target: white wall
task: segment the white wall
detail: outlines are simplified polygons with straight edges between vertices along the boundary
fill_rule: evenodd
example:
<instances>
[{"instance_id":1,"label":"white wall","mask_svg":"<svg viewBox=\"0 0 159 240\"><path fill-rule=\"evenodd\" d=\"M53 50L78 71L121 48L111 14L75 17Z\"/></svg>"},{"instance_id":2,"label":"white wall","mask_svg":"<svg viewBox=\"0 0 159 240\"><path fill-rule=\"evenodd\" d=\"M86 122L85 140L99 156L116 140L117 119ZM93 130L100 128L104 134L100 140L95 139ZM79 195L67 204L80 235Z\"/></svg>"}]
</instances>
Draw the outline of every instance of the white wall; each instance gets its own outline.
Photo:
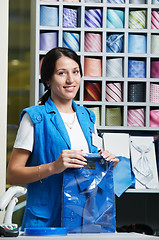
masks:
<instances>
[{"instance_id":1,"label":"white wall","mask_svg":"<svg viewBox=\"0 0 159 240\"><path fill-rule=\"evenodd\" d=\"M9 0L1 0L0 13L0 27L1 31L0 36L0 195L5 191L6 181L6 144L7 124L7 95L8 75L8 27L9 7ZM0 223L2 222L3 214L5 213L1 212L0 213Z\"/></svg>"}]
</instances>

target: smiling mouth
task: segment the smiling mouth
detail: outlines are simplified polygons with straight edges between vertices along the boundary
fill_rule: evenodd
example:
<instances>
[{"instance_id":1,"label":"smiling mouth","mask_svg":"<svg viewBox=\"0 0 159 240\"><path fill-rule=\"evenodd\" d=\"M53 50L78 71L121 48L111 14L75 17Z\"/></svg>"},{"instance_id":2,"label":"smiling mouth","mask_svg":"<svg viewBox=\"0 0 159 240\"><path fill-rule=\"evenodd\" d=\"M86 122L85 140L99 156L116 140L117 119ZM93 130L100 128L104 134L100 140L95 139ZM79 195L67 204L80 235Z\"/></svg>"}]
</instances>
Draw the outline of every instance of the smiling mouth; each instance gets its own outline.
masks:
<instances>
[{"instance_id":1,"label":"smiling mouth","mask_svg":"<svg viewBox=\"0 0 159 240\"><path fill-rule=\"evenodd\" d=\"M64 86L65 89L70 89L70 90L75 88L75 86Z\"/></svg>"}]
</instances>

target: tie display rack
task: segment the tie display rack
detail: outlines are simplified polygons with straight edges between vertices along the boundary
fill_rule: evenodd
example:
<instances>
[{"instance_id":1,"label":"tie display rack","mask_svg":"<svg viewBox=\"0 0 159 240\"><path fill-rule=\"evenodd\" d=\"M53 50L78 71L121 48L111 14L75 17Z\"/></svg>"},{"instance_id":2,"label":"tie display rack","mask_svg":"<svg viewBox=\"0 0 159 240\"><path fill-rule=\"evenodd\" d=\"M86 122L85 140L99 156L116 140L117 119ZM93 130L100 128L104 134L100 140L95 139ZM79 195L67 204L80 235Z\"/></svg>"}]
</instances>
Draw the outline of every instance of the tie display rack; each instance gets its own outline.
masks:
<instances>
[{"instance_id":1,"label":"tie display rack","mask_svg":"<svg viewBox=\"0 0 159 240\"><path fill-rule=\"evenodd\" d=\"M143 4L132 4L127 0L123 3L111 3L104 0L100 3L81 0L80 2L47 1L36 0L32 2L32 38L31 51L32 55L31 74L31 104L37 104L39 97L43 92L41 93L40 75L39 66L43 57L49 48L41 47L41 41L40 36L44 33L56 35L57 41L49 47L62 46L68 46L63 43L64 34L72 33L78 35L79 46L75 48L80 56L84 74L78 95L76 99L77 103L93 109L97 116L97 127L101 130L144 130L157 131L156 127L150 126L150 111L159 109L157 101L149 101L153 94L150 95L151 84L158 88L158 81L159 76L155 77L151 77L151 66L152 62L159 63L159 43L156 42L159 40L159 29L151 29L151 20L152 12L159 12L159 5L151 3L150 0ZM91 33L101 36L101 46L96 47L101 50L94 51L94 49L90 50L85 45L86 35ZM111 36L122 36L122 50L113 52L109 51L106 42L109 42ZM145 70L135 69L133 65L131 71L146 72L140 76L129 74L129 63L136 61L143 63ZM71 8L76 14L76 26L70 24L63 20L65 19L64 11ZM47 13L42 17L41 7L47 10L55 7L53 23L52 25L44 19ZM113 89L106 94L106 88L112 84L120 84L120 92L114 94L120 94L116 100L107 97L112 95ZM98 21L96 26L87 24L86 19L90 16L86 16L87 12L97 10ZM94 99L88 96L87 86L93 83L99 87L92 93ZM142 12L143 15L139 16L138 22L139 26L135 25L132 14L136 11ZM117 68L118 74L110 73L112 65L115 71L115 64L118 64ZM132 114L135 114L137 125L131 123L133 117ZM111 23L111 17L113 20L116 13L118 14L116 22ZM133 50L139 42L138 50ZM113 119L117 118L120 120L113 123ZM72 16L68 15L65 20L71 18ZM90 60L96 60L93 62L89 63ZM91 85L88 89L91 92ZM154 48L154 43L158 45ZM94 71L93 63L95 67L95 74ZM94 97L97 93L98 97Z\"/></svg>"}]
</instances>

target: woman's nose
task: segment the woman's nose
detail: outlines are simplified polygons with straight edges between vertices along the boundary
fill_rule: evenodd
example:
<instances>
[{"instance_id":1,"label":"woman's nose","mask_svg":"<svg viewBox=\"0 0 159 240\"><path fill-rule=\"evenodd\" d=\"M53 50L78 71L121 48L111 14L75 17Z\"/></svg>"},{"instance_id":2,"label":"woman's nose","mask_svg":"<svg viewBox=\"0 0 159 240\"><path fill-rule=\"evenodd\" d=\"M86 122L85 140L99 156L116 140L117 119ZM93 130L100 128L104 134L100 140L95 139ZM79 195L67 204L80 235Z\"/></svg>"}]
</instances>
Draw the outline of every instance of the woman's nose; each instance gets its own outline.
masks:
<instances>
[{"instance_id":1,"label":"woman's nose","mask_svg":"<svg viewBox=\"0 0 159 240\"><path fill-rule=\"evenodd\" d=\"M74 81L73 76L70 72L69 74L68 72L66 82L68 83L72 83Z\"/></svg>"}]
</instances>

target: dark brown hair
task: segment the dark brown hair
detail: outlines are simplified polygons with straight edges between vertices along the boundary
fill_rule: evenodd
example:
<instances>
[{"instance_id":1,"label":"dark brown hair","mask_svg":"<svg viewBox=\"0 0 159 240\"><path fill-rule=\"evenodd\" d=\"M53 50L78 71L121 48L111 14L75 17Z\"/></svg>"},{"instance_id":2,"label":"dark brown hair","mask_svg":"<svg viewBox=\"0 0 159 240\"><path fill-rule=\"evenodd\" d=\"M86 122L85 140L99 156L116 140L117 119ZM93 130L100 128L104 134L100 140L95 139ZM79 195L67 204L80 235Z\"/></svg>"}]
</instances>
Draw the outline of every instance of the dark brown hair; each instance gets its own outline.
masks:
<instances>
[{"instance_id":1,"label":"dark brown hair","mask_svg":"<svg viewBox=\"0 0 159 240\"><path fill-rule=\"evenodd\" d=\"M63 56L69 57L70 58L76 62L79 66L81 78L82 76L82 69L80 61L80 57L73 51L71 49L60 47L56 47L58 48L54 48L47 53L44 58L42 63L41 72L41 82L44 84L45 88L45 92L47 89L47 92L40 98L39 103L40 105L44 105L47 100L51 94L51 91L48 86L48 82L51 78L54 72L56 64L56 61Z\"/></svg>"}]
</instances>

